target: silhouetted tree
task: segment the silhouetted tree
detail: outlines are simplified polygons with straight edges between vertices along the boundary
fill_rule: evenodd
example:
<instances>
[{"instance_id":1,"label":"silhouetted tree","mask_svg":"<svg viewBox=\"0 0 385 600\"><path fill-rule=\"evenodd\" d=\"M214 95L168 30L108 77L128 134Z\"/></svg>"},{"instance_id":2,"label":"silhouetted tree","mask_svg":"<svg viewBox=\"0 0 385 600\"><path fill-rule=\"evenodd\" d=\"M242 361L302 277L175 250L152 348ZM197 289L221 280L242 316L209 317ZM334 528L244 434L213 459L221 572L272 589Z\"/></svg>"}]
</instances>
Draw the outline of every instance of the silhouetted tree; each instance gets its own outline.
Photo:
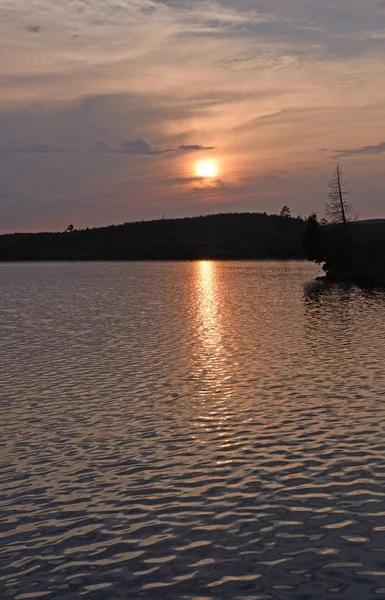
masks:
<instances>
[{"instance_id":1,"label":"silhouetted tree","mask_svg":"<svg viewBox=\"0 0 385 600\"><path fill-rule=\"evenodd\" d=\"M354 255L351 235L348 223L353 220L353 208L347 197L351 190L347 188L347 182L344 178L341 166L337 164L329 181L329 187L328 200L326 203L326 213L330 222L334 224L342 224L344 233L341 246L335 257L332 257L333 263L338 255L340 263L340 268L346 271L353 270L354 266Z\"/></svg>"},{"instance_id":2,"label":"silhouetted tree","mask_svg":"<svg viewBox=\"0 0 385 600\"><path fill-rule=\"evenodd\" d=\"M70 224L67 226L65 231L68 232L73 232L74 230L75 229L73 224Z\"/></svg>"},{"instance_id":3,"label":"silhouetted tree","mask_svg":"<svg viewBox=\"0 0 385 600\"><path fill-rule=\"evenodd\" d=\"M325 260L325 247L322 229L317 219L317 215L313 213L307 218L304 236L304 247L307 259L314 262L320 263Z\"/></svg>"},{"instance_id":4,"label":"silhouetted tree","mask_svg":"<svg viewBox=\"0 0 385 600\"><path fill-rule=\"evenodd\" d=\"M284 205L281 210L280 212L280 216L286 218L290 218L291 216L291 212L290 208L286 205Z\"/></svg>"},{"instance_id":5,"label":"silhouetted tree","mask_svg":"<svg viewBox=\"0 0 385 600\"><path fill-rule=\"evenodd\" d=\"M348 221L352 220L353 214L353 208L346 198L350 191L347 187L347 183L344 178L341 166L337 164L329 181L329 187L328 200L326 203L326 212L329 222L334 223L342 223L346 230Z\"/></svg>"}]
</instances>

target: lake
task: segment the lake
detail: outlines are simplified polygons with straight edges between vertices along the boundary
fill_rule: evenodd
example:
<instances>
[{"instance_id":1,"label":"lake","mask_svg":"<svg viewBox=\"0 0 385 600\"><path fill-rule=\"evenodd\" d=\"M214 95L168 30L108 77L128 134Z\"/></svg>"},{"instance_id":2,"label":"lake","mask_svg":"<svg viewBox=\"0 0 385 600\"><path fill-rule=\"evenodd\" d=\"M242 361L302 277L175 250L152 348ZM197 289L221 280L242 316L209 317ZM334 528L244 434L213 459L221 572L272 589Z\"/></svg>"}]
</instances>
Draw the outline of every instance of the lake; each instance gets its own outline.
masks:
<instances>
[{"instance_id":1,"label":"lake","mask_svg":"<svg viewBox=\"0 0 385 600\"><path fill-rule=\"evenodd\" d=\"M1 297L0 430L0 599L30 600L71 599L292 600L385 598L385 293L308 283L320 272L316 265L300 262L116 263L0 264Z\"/></svg>"}]
</instances>

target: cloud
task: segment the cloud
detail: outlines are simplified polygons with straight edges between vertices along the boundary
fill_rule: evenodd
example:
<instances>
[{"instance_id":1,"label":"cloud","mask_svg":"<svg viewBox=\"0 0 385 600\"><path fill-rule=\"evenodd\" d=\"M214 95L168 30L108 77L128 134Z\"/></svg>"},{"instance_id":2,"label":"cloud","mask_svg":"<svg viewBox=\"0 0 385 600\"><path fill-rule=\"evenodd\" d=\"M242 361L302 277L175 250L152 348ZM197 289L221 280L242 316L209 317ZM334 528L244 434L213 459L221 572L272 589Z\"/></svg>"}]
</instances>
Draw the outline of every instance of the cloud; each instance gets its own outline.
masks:
<instances>
[{"instance_id":1,"label":"cloud","mask_svg":"<svg viewBox=\"0 0 385 600\"><path fill-rule=\"evenodd\" d=\"M192 145L180 145L178 149L179 151L186 152L193 152L205 150L212 150L216 148L213 146Z\"/></svg>"},{"instance_id":2,"label":"cloud","mask_svg":"<svg viewBox=\"0 0 385 600\"><path fill-rule=\"evenodd\" d=\"M30 26L26 26L26 30L31 33L41 33L42 29L42 27L38 25L28 25Z\"/></svg>"},{"instance_id":3,"label":"cloud","mask_svg":"<svg viewBox=\"0 0 385 600\"><path fill-rule=\"evenodd\" d=\"M92 149L93 152L100 153L107 153L111 152L107 143L103 141L96 141Z\"/></svg>"},{"instance_id":4,"label":"cloud","mask_svg":"<svg viewBox=\"0 0 385 600\"><path fill-rule=\"evenodd\" d=\"M150 144L142 139L138 138L133 140L124 141L119 148L111 148L105 141L98 141L94 143L93 151L99 153L124 154L142 156L152 156L161 155L174 151L171 149L160 149Z\"/></svg>"},{"instance_id":5,"label":"cloud","mask_svg":"<svg viewBox=\"0 0 385 600\"><path fill-rule=\"evenodd\" d=\"M133 141L127 141L123 142L121 148L120 152L126 154L143 155L147 155L151 156L156 155L161 155L167 153L172 152L172 149L160 149L154 146L141 139L137 139Z\"/></svg>"},{"instance_id":6,"label":"cloud","mask_svg":"<svg viewBox=\"0 0 385 600\"><path fill-rule=\"evenodd\" d=\"M92 149L93 152L100 153L122 154L142 156L157 156L167 154L173 152L188 152L188 153L206 150L211 150L215 148L214 146L192 145L181 145L177 148L166 148L162 149L155 146L140 138L133 140L124 141L119 148L111 148L108 143L101 141L96 141Z\"/></svg>"},{"instance_id":7,"label":"cloud","mask_svg":"<svg viewBox=\"0 0 385 600\"><path fill-rule=\"evenodd\" d=\"M190 191L205 190L218 187L227 187L232 185L223 179L219 177L214 178L210 178L199 176L187 176L185 177L176 177L172 179L172 183L179 185L188 185Z\"/></svg>"},{"instance_id":8,"label":"cloud","mask_svg":"<svg viewBox=\"0 0 385 600\"><path fill-rule=\"evenodd\" d=\"M346 157L360 155L375 155L385 153L385 142L382 142L376 145L370 145L357 148L334 151L336 155L342 157Z\"/></svg>"},{"instance_id":9,"label":"cloud","mask_svg":"<svg viewBox=\"0 0 385 600\"><path fill-rule=\"evenodd\" d=\"M174 177L172 180L173 183L180 184L187 184L197 182L195 183L200 182L206 181L204 180L207 179L201 176L189 176L191 177L185 176L187 177Z\"/></svg>"},{"instance_id":10,"label":"cloud","mask_svg":"<svg viewBox=\"0 0 385 600\"><path fill-rule=\"evenodd\" d=\"M20 198L17 196L11 194L5 193L7 194L0 193L0 205L9 203L13 202L17 202Z\"/></svg>"},{"instance_id":11,"label":"cloud","mask_svg":"<svg viewBox=\"0 0 385 600\"><path fill-rule=\"evenodd\" d=\"M240 130L250 130L251 127L259 126L272 121L276 121L280 120L284 117L289 117L299 115L310 111L306 111L306 109L298 108L286 108L273 112L268 113L246 121L239 124L235 129Z\"/></svg>"},{"instance_id":12,"label":"cloud","mask_svg":"<svg viewBox=\"0 0 385 600\"><path fill-rule=\"evenodd\" d=\"M26 155L43 154L59 154L64 151L49 144L36 144L26 145L19 141L20 140L16 140L11 142L8 146L3 147L0 151L0 156Z\"/></svg>"}]
</instances>

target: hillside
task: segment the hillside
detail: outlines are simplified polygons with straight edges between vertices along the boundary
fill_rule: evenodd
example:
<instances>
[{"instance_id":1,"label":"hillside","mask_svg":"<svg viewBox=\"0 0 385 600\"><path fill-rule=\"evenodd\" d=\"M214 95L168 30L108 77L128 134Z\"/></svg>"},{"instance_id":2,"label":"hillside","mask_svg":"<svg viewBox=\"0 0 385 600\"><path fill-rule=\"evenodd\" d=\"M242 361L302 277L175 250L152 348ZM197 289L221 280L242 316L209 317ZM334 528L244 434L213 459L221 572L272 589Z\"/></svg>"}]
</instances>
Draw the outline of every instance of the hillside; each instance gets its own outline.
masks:
<instances>
[{"instance_id":1,"label":"hillside","mask_svg":"<svg viewBox=\"0 0 385 600\"><path fill-rule=\"evenodd\" d=\"M277 258L292 259L304 258L302 243L304 221L299 218L284 217L262 213L226 213L199 217L135 222L98 228L51 233L49 232L28 234L20 233L0 235L0 261L53 260L173 260L212 258L210 259L273 259Z\"/></svg>"}]
</instances>

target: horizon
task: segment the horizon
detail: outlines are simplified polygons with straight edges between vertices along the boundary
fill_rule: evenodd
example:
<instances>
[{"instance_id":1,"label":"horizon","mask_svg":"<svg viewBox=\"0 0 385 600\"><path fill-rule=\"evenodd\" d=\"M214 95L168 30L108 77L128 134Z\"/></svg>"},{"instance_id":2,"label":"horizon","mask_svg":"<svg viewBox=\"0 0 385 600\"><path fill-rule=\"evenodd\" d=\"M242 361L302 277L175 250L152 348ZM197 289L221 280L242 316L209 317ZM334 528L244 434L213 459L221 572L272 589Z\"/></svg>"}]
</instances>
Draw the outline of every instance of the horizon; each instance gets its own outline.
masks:
<instances>
[{"instance_id":1,"label":"horizon","mask_svg":"<svg viewBox=\"0 0 385 600\"><path fill-rule=\"evenodd\" d=\"M74 231L82 231L107 227L117 227L131 224L164 221L190 219L196 219L216 216L225 215L240 215L244 214L259 215L267 214L267 216L279 216L279 213L264 213L256 211L253 212L249 211L243 212L223 212L211 213L187 216L179 216L171 217L163 216L159 218L149 219L141 219L116 223L107 223L106 225L98 226L93 226L77 227L74 225ZM0 232L0 235L10 235L26 233L28 234L51 233L66 233L66 226L63 229L54 231L16 231L4 233ZM290 215L290 218L305 218L300 215ZM71 224L67 224L67 226Z\"/></svg>"},{"instance_id":2,"label":"horizon","mask_svg":"<svg viewBox=\"0 0 385 600\"><path fill-rule=\"evenodd\" d=\"M1 233L59 231L72 222L77 229L101 227L116 223L187 217L228 212L277 212L286 204L294 215L315 213L323 217L329 179L336 162L341 163L352 191L350 199L361 220L384 218L385 142L381 132L385 123L385 74L383 69L385 1L373 0L365 6L358 0L326 0L321 8L311 1L287 0L284 6L277 0L198 0L192 4L181 0L87 0L64 0L59 5L43 0L36 0L26 14L23 0L13 0L12 7L0 6L0 45L10 58L0 68L0 221Z\"/></svg>"},{"instance_id":3,"label":"horizon","mask_svg":"<svg viewBox=\"0 0 385 600\"><path fill-rule=\"evenodd\" d=\"M108 223L104 225L77 227L74 225L74 232L81 232L89 230L100 229L111 227L119 227L141 223L150 223L162 221L173 221L206 218L220 216L233 216L252 215L287 218L282 216L279 212L275 213L271 213L254 211L244 211L242 212L222 212L202 214L187 216L179 216L171 217L163 216L159 218L151 219L141 219L116 223ZM6 232L0 232L0 236L26 234L55 234L68 233L67 227L74 224L69 224L65 227L57 230L16 231ZM385 221L385 217L359 219L351 222L361 223L380 222ZM309 215L296 215L290 214L288 218L291 219L306 221ZM316 214L318 221L322 220ZM327 225L334 225L331 222Z\"/></svg>"},{"instance_id":4,"label":"horizon","mask_svg":"<svg viewBox=\"0 0 385 600\"><path fill-rule=\"evenodd\" d=\"M89 229L95 229L107 227L120 226L133 223L175 220L192 219L202 218L221 215L225 215L256 214L260 215L265 214L268 216L279 216L280 209L276 212L259 211L257 210L208 212L204 213L187 215L180 215L170 216L164 215L152 218L139 218L126 221L116 222L107 222L103 224L94 225L86 224L79 226L72 223L75 231L83 231ZM51 233L63 233L70 223L68 223L60 229L40 229L32 230L27 226L23 229L8 231L4 231L0 229L0 235L28 234ZM359 214L356 222L381 221L385 221L385 211L383 215L375 216L368 216L361 219ZM290 218L307 220L306 219L314 211L310 211L307 215L295 214L290 214ZM316 214L319 221L325 216Z\"/></svg>"}]
</instances>

